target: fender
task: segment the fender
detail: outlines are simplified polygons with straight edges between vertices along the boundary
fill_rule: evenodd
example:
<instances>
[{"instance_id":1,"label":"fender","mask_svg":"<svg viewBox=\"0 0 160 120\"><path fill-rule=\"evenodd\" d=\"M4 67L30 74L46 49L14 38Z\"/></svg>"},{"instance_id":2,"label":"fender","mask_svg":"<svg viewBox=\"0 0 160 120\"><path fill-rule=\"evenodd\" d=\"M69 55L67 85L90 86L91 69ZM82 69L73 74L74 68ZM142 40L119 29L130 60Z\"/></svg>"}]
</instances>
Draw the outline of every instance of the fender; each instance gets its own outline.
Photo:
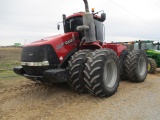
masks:
<instances>
[{"instance_id":1,"label":"fender","mask_svg":"<svg viewBox=\"0 0 160 120\"><path fill-rule=\"evenodd\" d=\"M62 62L60 66L60 68L66 68L68 66L68 62L72 55L77 51L79 50L76 48L74 49L68 53Z\"/></svg>"},{"instance_id":2,"label":"fender","mask_svg":"<svg viewBox=\"0 0 160 120\"><path fill-rule=\"evenodd\" d=\"M89 43L85 43L80 46L81 49L92 49L93 50L102 48L102 46L101 46L99 41L97 41L95 42Z\"/></svg>"},{"instance_id":3,"label":"fender","mask_svg":"<svg viewBox=\"0 0 160 120\"><path fill-rule=\"evenodd\" d=\"M127 47L123 45L119 44L111 43L106 43L108 44L104 44L103 47L104 48L109 48L113 50L117 53L117 54L119 57L123 49L126 49Z\"/></svg>"}]
</instances>

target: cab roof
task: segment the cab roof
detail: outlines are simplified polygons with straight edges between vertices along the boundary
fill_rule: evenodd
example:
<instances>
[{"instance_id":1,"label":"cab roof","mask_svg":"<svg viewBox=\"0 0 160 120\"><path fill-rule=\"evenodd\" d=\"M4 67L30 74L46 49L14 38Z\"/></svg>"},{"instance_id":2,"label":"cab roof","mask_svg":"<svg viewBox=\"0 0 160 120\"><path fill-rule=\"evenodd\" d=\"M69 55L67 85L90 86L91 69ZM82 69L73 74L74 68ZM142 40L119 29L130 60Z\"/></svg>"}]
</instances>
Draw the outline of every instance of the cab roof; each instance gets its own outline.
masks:
<instances>
[{"instance_id":1,"label":"cab roof","mask_svg":"<svg viewBox=\"0 0 160 120\"><path fill-rule=\"evenodd\" d=\"M78 13L74 13L66 18L67 19L69 19L75 17L82 17L83 16L85 12L76 12ZM98 20L98 19L102 18L100 16L96 15L94 15L94 18Z\"/></svg>"},{"instance_id":2,"label":"cab roof","mask_svg":"<svg viewBox=\"0 0 160 120\"><path fill-rule=\"evenodd\" d=\"M155 41L151 40L137 40L134 42L138 42L149 43L153 43Z\"/></svg>"}]
</instances>

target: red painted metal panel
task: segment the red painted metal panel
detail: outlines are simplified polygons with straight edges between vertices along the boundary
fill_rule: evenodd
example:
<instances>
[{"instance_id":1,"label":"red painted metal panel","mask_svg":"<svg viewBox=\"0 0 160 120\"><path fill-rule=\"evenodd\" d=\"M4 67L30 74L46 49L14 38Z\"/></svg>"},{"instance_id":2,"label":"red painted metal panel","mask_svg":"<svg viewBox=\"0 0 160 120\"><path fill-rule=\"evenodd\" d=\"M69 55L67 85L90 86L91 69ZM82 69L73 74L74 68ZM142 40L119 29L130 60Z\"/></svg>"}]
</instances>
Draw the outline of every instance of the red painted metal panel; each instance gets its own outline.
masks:
<instances>
[{"instance_id":1,"label":"red painted metal panel","mask_svg":"<svg viewBox=\"0 0 160 120\"><path fill-rule=\"evenodd\" d=\"M119 57L123 49L127 49L125 48L127 47L120 44L110 43L106 43L108 44L105 44L104 43L103 48L109 48L113 50L114 50L117 54Z\"/></svg>"},{"instance_id":2,"label":"red painted metal panel","mask_svg":"<svg viewBox=\"0 0 160 120\"><path fill-rule=\"evenodd\" d=\"M76 48L79 43L80 43L79 36L78 32L70 32L68 33L59 35L48 37L32 43L24 46L39 46L47 44L53 45L52 46L57 54L60 61L61 63L63 60L69 52Z\"/></svg>"}]
</instances>

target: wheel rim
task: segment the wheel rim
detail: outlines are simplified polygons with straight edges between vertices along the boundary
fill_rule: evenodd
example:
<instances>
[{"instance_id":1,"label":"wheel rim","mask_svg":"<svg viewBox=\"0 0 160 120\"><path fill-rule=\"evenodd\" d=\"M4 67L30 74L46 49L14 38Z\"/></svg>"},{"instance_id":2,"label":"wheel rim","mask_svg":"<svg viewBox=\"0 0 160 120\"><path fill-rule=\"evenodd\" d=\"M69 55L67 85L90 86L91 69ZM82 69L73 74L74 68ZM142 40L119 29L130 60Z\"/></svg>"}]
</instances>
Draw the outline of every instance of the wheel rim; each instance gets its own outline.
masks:
<instances>
[{"instance_id":1,"label":"wheel rim","mask_svg":"<svg viewBox=\"0 0 160 120\"><path fill-rule=\"evenodd\" d=\"M144 57L140 57L139 61L138 62L138 73L142 76L145 74L146 70L146 61Z\"/></svg>"},{"instance_id":2,"label":"wheel rim","mask_svg":"<svg viewBox=\"0 0 160 120\"><path fill-rule=\"evenodd\" d=\"M149 62L148 65L148 71L150 71L151 66Z\"/></svg>"},{"instance_id":3,"label":"wheel rim","mask_svg":"<svg viewBox=\"0 0 160 120\"><path fill-rule=\"evenodd\" d=\"M110 87L108 88L112 88L115 84L117 79L117 67L115 61L111 60L110 60L106 62L104 68L103 79L105 86Z\"/></svg>"}]
</instances>

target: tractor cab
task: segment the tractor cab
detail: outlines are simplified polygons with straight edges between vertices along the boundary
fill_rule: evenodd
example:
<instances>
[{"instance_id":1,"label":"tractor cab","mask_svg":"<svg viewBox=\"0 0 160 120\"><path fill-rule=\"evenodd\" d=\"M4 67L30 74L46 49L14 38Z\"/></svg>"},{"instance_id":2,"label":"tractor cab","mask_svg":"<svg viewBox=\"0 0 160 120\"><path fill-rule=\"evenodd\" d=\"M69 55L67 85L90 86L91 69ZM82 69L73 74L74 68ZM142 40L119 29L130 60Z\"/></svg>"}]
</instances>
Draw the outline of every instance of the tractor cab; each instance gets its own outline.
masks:
<instances>
[{"instance_id":1,"label":"tractor cab","mask_svg":"<svg viewBox=\"0 0 160 120\"><path fill-rule=\"evenodd\" d=\"M157 43L153 43L155 51L156 50L160 50L160 43L158 41Z\"/></svg>"},{"instance_id":2,"label":"tractor cab","mask_svg":"<svg viewBox=\"0 0 160 120\"><path fill-rule=\"evenodd\" d=\"M82 26L83 24L83 18L84 12L77 12L79 13L74 13L74 14L67 17L66 16L65 14L62 15L63 21L64 33L73 32L78 32L79 34L80 40L85 36L84 33L84 31L78 31L77 28L78 26ZM97 40L101 42L103 42L105 38L104 37L105 30L103 22L105 21L105 13L102 13L101 17L94 14L93 15L95 27L96 39ZM59 30L59 27L58 28Z\"/></svg>"},{"instance_id":3,"label":"tractor cab","mask_svg":"<svg viewBox=\"0 0 160 120\"><path fill-rule=\"evenodd\" d=\"M143 41L139 41L141 40L134 42L134 50L139 50L140 49L144 50L149 49L151 50L155 48L154 47L153 42L155 41L148 41L150 40Z\"/></svg>"}]
</instances>

